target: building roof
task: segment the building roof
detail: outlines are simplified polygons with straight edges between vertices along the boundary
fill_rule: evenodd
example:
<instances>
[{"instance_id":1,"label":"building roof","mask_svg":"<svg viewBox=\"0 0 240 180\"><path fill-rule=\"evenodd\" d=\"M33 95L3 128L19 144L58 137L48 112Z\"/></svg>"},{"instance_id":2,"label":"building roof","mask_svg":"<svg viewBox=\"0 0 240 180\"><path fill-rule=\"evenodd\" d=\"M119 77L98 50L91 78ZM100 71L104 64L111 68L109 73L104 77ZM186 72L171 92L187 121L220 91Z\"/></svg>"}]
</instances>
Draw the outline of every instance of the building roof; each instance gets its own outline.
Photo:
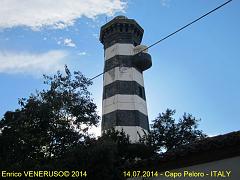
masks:
<instances>
[{"instance_id":1,"label":"building roof","mask_svg":"<svg viewBox=\"0 0 240 180\"><path fill-rule=\"evenodd\" d=\"M215 136L216 137L209 137L205 139L197 141L193 143L186 145L181 146L175 149L158 156L154 159L142 161L143 162L138 163L137 167L145 167L149 169L156 169L161 171L175 169L205 163L224 159L233 157L240 156L240 131L235 131L237 132L232 132L227 134Z\"/></svg>"}]
</instances>

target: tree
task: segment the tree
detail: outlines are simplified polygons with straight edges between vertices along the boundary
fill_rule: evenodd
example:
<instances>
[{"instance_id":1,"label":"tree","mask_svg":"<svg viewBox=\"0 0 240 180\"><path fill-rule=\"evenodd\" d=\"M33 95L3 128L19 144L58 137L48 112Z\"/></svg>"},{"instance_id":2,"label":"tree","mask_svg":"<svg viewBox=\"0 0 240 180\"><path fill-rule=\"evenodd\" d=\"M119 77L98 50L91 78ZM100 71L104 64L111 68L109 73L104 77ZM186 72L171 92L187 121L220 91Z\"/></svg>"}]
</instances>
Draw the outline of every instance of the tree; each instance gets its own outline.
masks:
<instances>
[{"instance_id":1,"label":"tree","mask_svg":"<svg viewBox=\"0 0 240 180\"><path fill-rule=\"evenodd\" d=\"M44 75L45 84L49 85L49 89L40 91L38 91L27 99L20 99L19 103L21 107L13 112L6 112L3 119L0 122L0 167L7 167L11 169L31 168L31 169L49 165L54 160L59 159L62 157L75 146L88 138L88 128L93 125L97 125L99 118L96 112L96 106L91 98L87 87L93 83L83 76L80 72L74 72L73 76L65 65L65 75L59 72L53 76L48 76Z\"/></svg>"},{"instance_id":2,"label":"tree","mask_svg":"<svg viewBox=\"0 0 240 180\"><path fill-rule=\"evenodd\" d=\"M153 122L150 132L138 143L131 143L128 136L122 131L110 130L106 132L98 139L92 138L88 133L89 126L98 125L99 117L96 112L96 106L90 96L91 95L87 89L92 83L79 72L74 72L73 76L67 67L65 67L65 76L59 72L53 76L44 76L44 83L50 86L47 90L38 91L26 99L19 99L20 108L12 112L6 112L3 119L0 122L0 168L4 169L15 170L41 169L44 170L86 170L88 174L87 179L124 179L121 172L130 168L132 164L137 164L141 160L146 160L153 159L159 152L168 151L183 145L205 137L201 130L197 130L199 120L189 114L184 114L182 118L176 123L173 117L175 110L167 109L165 113L160 114Z\"/></svg>"},{"instance_id":3,"label":"tree","mask_svg":"<svg viewBox=\"0 0 240 180\"><path fill-rule=\"evenodd\" d=\"M206 136L202 131L197 129L198 127L198 123L201 119L197 119L190 114L188 114L184 113L183 117L178 120L180 121L176 123L174 118L173 117L176 111L175 110L167 109L165 113L159 114L157 118L153 121L152 128L149 134L145 139L147 139L147 143L150 147L154 147L155 151L160 152L169 151L183 145L205 138Z\"/></svg>"},{"instance_id":4,"label":"tree","mask_svg":"<svg viewBox=\"0 0 240 180\"><path fill-rule=\"evenodd\" d=\"M116 180L120 180L124 179L121 174L121 170L124 165L125 160L122 160L122 153L120 152L123 144L129 144L128 138L125 134L114 130L103 134L103 136L97 139L93 139L91 138L86 140L84 144L80 144L76 146L63 157L62 160L58 161L59 169L80 170L78 169L85 170L88 174L86 179L103 179Z\"/></svg>"}]
</instances>

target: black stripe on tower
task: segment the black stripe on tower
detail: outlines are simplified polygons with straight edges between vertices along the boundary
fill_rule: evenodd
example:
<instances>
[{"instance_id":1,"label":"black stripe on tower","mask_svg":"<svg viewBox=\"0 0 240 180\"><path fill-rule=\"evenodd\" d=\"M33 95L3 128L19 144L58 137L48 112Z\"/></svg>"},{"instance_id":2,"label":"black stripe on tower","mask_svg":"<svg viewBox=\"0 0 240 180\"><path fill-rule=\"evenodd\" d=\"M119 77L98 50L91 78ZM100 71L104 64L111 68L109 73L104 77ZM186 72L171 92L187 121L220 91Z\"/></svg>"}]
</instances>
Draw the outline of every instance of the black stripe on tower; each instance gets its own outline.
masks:
<instances>
[{"instance_id":1,"label":"black stripe on tower","mask_svg":"<svg viewBox=\"0 0 240 180\"><path fill-rule=\"evenodd\" d=\"M105 61L104 70L104 72L106 72L116 67L133 67L141 73L145 70L151 67L152 64L151 57L148 53L140 53L136 55L116 55L113 57Z\"/></svg>"},{"instance_id":2,"label":"black stripe on tower","mask_svg":"<svg viewBox=\"0 0 240 180\"><path fill-rule=\"evenodd\" d=\"M143 128L144 129L149 130L149 125L148 118L149 117L137 110L117 110L110 113L103 115L102 120L102 130L105 130L110 129L116 126L138 126Z\"/></svg>"},{"instance_id":3,"label":"black stripe on tower","mask_svg":"<svg viewBox=\"0 0 240 180\"><path fill-rule=\"evenodd\" d=\"M133 67L141 73L143 72L133 64L133 56L123 55L117 55L105 61L104 72L106 72L116 67Z\"/></svg>"},{"instance_id":4,"label":"black stripe on tower","mask_svg":"<svg viewBox=\"0 0 240 180\"><path fill-rule=\"evenodd\" d=\"M112 83L105 86L104 85L103 94L103 99L106 99L113 96L117 94L128 95L137 95L143 99L146 100L144 87L139 84L135 81L122 81L118 80L113 82Z\"/></svg>"}]
</instances>

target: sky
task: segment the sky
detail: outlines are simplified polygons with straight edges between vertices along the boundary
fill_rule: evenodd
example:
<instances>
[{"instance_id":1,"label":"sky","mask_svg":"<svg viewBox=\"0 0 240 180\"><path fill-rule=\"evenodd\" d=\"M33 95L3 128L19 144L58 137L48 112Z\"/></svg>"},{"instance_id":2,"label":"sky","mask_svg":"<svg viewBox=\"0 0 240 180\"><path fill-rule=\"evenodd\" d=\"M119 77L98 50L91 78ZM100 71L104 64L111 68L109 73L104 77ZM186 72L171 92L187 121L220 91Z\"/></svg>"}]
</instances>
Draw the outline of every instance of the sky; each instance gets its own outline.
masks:
<instances>
[{"instance_id":1,"label":"sky","mask_svg":"<svg viewBox=\"0 0 240 180\"><path fill-rule=\"evenodd\" d=\"M54 74L58 70L63 70L65 64L73 71L80 71L87 77L91 78L103 71L103 46L99 40L99 33L101 26L119 14L135 20L144 28L144 34L142 44L149 45L155 42L226 1L222 0L213 0L209 1L203 0L123 0L12 0L0 0L0 119L6 111L13 111L19 107L18 98L28 97L31 93L44 88L42 74ZM152 57L153 65L150 69L144 72L144 79L149 118L150 122L156 118L160 112L164 112L167 108L176 109L175 117L178 121L185 111L200 119L199 129L211 136L239 130L240 94L240 35L240 25L239 21L240 15L240 1L234 0L232 2L202 20L148 50ZM101 109L103 80L102 76L93 80L93 84L89 89L101 115ZM100 136L100 126L91 130Z\"/></svg>"}]
</instances>

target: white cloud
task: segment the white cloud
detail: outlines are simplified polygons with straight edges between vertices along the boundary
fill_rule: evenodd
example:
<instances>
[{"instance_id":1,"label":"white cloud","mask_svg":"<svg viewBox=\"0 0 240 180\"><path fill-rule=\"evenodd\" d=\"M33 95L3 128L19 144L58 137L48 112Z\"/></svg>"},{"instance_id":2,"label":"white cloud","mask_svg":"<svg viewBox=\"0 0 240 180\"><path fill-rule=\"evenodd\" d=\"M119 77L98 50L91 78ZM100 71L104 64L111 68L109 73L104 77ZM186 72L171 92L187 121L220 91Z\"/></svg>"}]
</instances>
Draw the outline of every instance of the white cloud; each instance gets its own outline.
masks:
<instances>
[{"instance_id":1,"label":"white cloud","mask_svg":"<svg viewBox=\"0 0 240 180\"><path fill-rule=\"evenodd\" d=\"M67 39L64 39L63 43L65 46L72 47L76 47L76 45L73 41L73 40L69 38L65 38Z\"/></svg>"},{"instance_id":2,"label":"white cloud","mask_svg":"<svg viewBox=\"0 0 240 180\"><path fill-rule=\"evenodd\" d=\"M100 15L105 14L109 16L114 15L114 13L120 11L124 11L127 3L120 0L0 0L0 28L10 28L18 26L26 26L32 28L33 30L37 30L43 27L48 26L59 29L62 29L68 26L73 25L76 20L77 19L83 16L94 19L96 16Z\"/></svg>"},{"instance_id":3,"label":"white cloud","mask_svg":"<svg viewBox=\"0 0 240 180\"><path fill-rule=\"evenodd\" d=\"M83 56L87 54L87 53L83 51L84 52L80 52L76 55Z\"/></svg>"},{"instance_id":4,"label":"white cloud","mask_svg":"<svg viewBox=\"0 0 240 180\"><path fill-rule=\"evenodd\" d=\"M92 36L97 39L99 38L99 34L95 33L93 33Z\"/></svg>"},{"instance_id":5,"label":"white cloud","mask_svg":"<svg viewBox=\"0 0 240 180\"><path fill-rule=\"evenodd\" d=\"M7 74L23 73L30 74L38 76L43 74L44 73L50 73L55 72L58 70L63 70L64 68L64 60L67 55L68 54L64 51L57 50L53 50L48 52L39 54L23 53L5 52L1 52L0 50L0 73L9 73Z\"/></svg>"},{"instance_id":6,"label":"white cloud","mask_svg":"<svg viewBox=\"0 0 240 180\"><path fill-rule=\"evenodd\" d=\"M161 5L167 7L171 6L170 5L170 0L160 0Z\"/></svg>"}]
</instances>

